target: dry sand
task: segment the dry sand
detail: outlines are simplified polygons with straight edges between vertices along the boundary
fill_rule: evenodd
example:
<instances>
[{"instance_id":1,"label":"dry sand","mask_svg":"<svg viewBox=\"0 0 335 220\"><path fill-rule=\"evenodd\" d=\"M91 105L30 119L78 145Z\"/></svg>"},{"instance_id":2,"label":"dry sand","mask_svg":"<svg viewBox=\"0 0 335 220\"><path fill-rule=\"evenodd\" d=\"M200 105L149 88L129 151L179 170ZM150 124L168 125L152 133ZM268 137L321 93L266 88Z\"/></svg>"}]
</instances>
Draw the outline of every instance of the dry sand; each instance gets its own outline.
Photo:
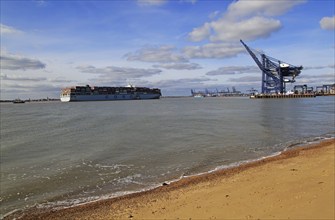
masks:
<instances>
[{"instance_id":1,"label":"dry sand","mask_svg":"<svg viewBox=\"0 0 335 220\"><path fill-rule=\"evenodd\" d=\"M335 161L334 157L335 139L311 146L288 151L278 156L247 164L234 168L200 176L185 178L180 181L143 193L139 193L109 200L101 201L56 211L44 210L32 210L23 215L23 219L334 219L334 191Z\"/></svg>"}]
</instances>

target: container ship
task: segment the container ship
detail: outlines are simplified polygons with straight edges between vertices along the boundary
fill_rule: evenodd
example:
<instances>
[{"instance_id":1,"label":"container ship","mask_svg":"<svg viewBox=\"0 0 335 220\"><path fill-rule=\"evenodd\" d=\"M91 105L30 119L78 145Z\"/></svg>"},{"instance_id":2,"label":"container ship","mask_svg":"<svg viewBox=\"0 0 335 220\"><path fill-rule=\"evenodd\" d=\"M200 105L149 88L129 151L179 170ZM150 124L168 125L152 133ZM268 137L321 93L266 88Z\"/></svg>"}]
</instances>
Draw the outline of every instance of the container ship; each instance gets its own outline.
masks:
<instances>
[{"instance_id":1,"label":"container ship","mask_svg":"<svg viewBox=\"0 0 335 220\"><path fill-rule=\"evenodd\" d=\"M62 102L83 101L106 101L129 100L153 99L158 99L161 97L161 93L160 89L156 88L136 87L130 85L123 87L98 87L96 86L92 87L87 85L85 86L77 86L65 88L61 90L60 99Z\"/></svg>"}]
</instances>

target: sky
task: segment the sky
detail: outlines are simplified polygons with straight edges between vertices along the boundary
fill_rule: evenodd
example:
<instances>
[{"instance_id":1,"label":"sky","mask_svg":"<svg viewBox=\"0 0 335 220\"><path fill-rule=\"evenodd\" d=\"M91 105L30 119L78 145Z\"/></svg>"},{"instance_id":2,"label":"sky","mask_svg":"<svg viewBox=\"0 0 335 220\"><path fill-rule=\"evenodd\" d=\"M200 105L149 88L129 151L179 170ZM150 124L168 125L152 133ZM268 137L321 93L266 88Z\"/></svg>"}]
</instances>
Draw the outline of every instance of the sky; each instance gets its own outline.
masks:
<instances>
[{"instance_id":1,"label":"sky","mask_svg":"<svg viewBox=\"0 0 335 220\"><path fill-rule=\"evenodd\" d=\"M261 83L261 72L254 61L238 40L242 39L249 47L262 51L266 54L287 63L304 67L302 72L296 79L296 83L288 86L288 90L295 85L305 84L315 86L334 83L335 79L334 67L335 53L335 4L333 0L179 0L144 0L94 1L29 0L19 1L1 0L1 79L1 99L58 98L62 88L79 85L104 86L125 86L129 84L141 87L161 88L163 96L190 95L190 90L226 90L232 86L243 92L254 88L260 91Z\"/></svg>"}]
</instances>

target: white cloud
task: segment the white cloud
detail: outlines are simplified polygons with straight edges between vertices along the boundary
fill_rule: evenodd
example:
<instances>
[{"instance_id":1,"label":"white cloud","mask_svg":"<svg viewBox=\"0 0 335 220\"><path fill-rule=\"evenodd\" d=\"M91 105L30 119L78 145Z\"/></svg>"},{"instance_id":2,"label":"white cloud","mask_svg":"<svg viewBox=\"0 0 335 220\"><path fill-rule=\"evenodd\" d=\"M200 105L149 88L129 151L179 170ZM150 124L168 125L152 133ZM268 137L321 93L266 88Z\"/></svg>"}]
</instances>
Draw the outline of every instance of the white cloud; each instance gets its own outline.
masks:
<instances>
[{"instance_id":1,"label":"white cloud","mask_svg":"<svg viewBox=\"0 0 335 220\"><path fill-rule=\"evenodd\" d=\"M1 87L1 95L4 94L10 99L13 99L19 97L24 99L29 98L34 98L32 99L39 98L43 98L50 97L55 98L59 97L60 89L60 87L49 84L33 84L35 85L27 84L22 84L18 83L12 84L8 84L4 83Z\"/></svg>"},{"instance_id":2,"label":"white cloud","mask_svg":"<svg viewBox=\"0 0 335 220\"><path fill-rule=\"evenodd\" d=\"M154 75L159 74L163 71L159 69L145 69L137 68L121 67L109 66L101 68L99 68L92 66L78 66L77 69L82 72L84 73L99 74L97 80L104 82L105 81L114 81L112 80L120 81L124 81L137 78L148 77Z\"/></svg>"},{"instance_id":3,"label":"white cloud","mask_svg":"<svg viewBox=\"0 0 335 220\"><path fill-rule=\"evenodd\" d=\"M320 74L306 75L301 75L299 78L299 84L312 84L316 86L320 86L326 84L331 84L335 83L334 73L326 73L324 74Z\"/></svg>"},{"instance_id":4,"label":"white cloud","mask_svg":"<svg viewBox=\"0 0 335 220\"><path fill-rule=\"evenodd\" d=\"M68 83L75 82L73 80L69 80L61 78L57 78L55 79L51 79L48 81L55 83Z\"/></svg>"},{"instance_id":5,"label":"white cloud","mask_svg":"<svg viewBox=\"0 0 335 220\"><path fill-rule=\"evenodd\" d=\"M224 58L233 57L240 53L246 52L245 51L245 49L239 44L238 44L223 43L219 44L210 43L202 46L191 46L185 47L183 51L186 56L190 58Z\"/></svg>"},{"instance_id":6,"label":"white cloud","mask_svg":"<svg viewBox=\"0 0 335 220\"><path fill-rule=\"evenodd\" d=\"M180 0L181 3L185 3L183 2L188 3L195 4L198 0Z\"/></svg>"},{"instance_id":7,"label":"white cloud","mask_svg":"<svg viewBox=\"0 0 335 220\"><path fill-rule=\"evenodd\" d=\"M10 76L6 74L1 74L1 80L16 81L29 81L34 82L45 81L48 79L44 77L29 77L17 75L10 75Z\"/></svg>"},{"instance_id":8,"label":"white cloud","mask_svg":"<svg viewBox=\"0 0 335 220\"><path fill-rule=\"evenodd\" d=\"M334 30L335 28L335 16L331 17L323 17L320 21L320 25L322 29L329 30Z\"/></svg>"},{"instance_id":9,"label":"white cloud","mask_svg":"<svg viewBox=\"0 0 335 220\"><path fill-rule=\"evenodd\" d=\"M223 41L237 41L242 38L245 40L253 40L270 36L274 32L279 30L282 26L280 21L268 17L271 16L277 16L283 14L293 7L304 2L303 0L291 1L287 0L277 1L260 1L240 0L230 4L225 14L220 18L215 21L207 22L201 26L194 28L192 32L189 33L189 39L196 42L208 39L212 42Z\"/></svg>"},{"instance_id":10,"label":"white cloud","mask_svg":"<svg viewBox=\"0 0 335 220\"><path fill-rule=\"evenodd\" d=\"M215 22L212 22L211 26L215 33L208 38L213 42L222 41L236 41L240 39L249 40L254 40L260 38L264 38L270 36L274 32L279 30L282 26L280 20L271 19L257 16L249 19L234 22L233 24L229 21L223 20Z\"/></svg>"},{"instance_id":11,"label":"white cloud","mask_svg":"<svg viewBox=\"0 0 335 220\"><path fill-rule=\"evenodd\" d=\"M137 0L138 4L141 6L159 6L163 5L169 1L167 0ZM194 4L198 1L196 0L179 0L179 2L184 3L189 3Z\"/></svg>"},{"instance_id":12,"label":"white cloud","mask_svg":"<svg viewBox=\"0 0 335 220\"><path fill-rule=\"evenodd\" d=\"M163 45L164 46L154 47L152 46L143 48L133 53L129 53L125 55L128 61L133 61L152 62L158 62L162 63L173 62L188 62L187 58L175 52L175 48L173 46Z\"/></svg>"},{"instance_id":13,"label":"white cloud","mask_svg":"<svg viewBox=\"0 0 335 220\"><path fill-rule=\"evenodd\" d=\"M144 6L159 6L164 4L168 1L166 0L137 0L138 4Z\"/></svg>"},{"instance_id":14,"label":"white cloud","mask_svg":"<svg viewBox=\"0 0 335 220\"><path fill-rule=\"evenodd\" d=\"M203 26L195 28L192 31L189 35L190 39L195 42L201 41L209 37L211 33L211 23L205 23Z\"/></svg>"},{"instance_id":15,"label":"white cloud","mask_svg":"<svg viewBox=\"0 0 335 220\"><path fill-rule=\"evenodd\" d=\"M2 24L0 24L0 31L1 35L6 35L15 34L19 34L23 32L19 30L9 26Z\"/></svg>"},{"instance_id":16,"label":"white cloud","mask_svg":"<svg viewBox=\"0 0 335 220\"><path fill-rule=\"evenodd\" d=\"M244 0L241 0L234 2L229 5L226 16L230 19L235 19L239 17L243 17L256 15L269 16L276 16L281 15L285 13L293 7L295 6L306 2L306 0L287 0L273 1L269 0L257 1Z\"/></svg>"},{"instance_id":17,"label":"white cloud","mask_svg":"<svg viewBox=\"0 0 335 220\"><path fill-rule=\"evenodd\" d=\"M192 70L199 69L203 68L198 64L194 63L160 63L162 64L153 65L154 68L162 68L167 69L184 70Z\"/></svg>"},{"instance_id":18,"label":"white cloud","mask_svg":"<svg viewBox=\"0 0 335 220\"><path fill-rule=\"evenodd\" d=\"M230 78L229 81L232 82L237 82L241 84L246 84L244 83L250 84L255 83L259 83L261 79L261 76L245 76L241 77L235 78Z\"/></svg>"},{"instance_id":19,"label":"white cloud","mask_svg":"<svg viewBox=\"0 0 335 220\"><path fill-rule=\"evenodd\" d=\"M335 66L334 64L329 64L331 65L317 66L308 66L304 67L304 70L313 70L318 69L333 68L334 70Z\"/></svg>"},{"instance_id":20,"label":"white cloud","mask_svg":"<svg viewBox=\"0 0 335 220\"><path fill-rule=\"evenodd\" d=\"M155 68L174 69L177 70L188 70L201 69L202 67L198 64L194 63L190 63L187 57L175 49L175 47L167 45L161 46L148 46L144 48L140 49L133 53L129 53L125 55L128 61L139 61L146 62L159 63L152 66Z\"/></svg>"},{"instance_id":21,"label":"white cloud","mask_svg":"<svg viewBox=\"0 0 335 220\"><path fill-rule=\"evenodd\" d=\"M36 0L34 1L37 6L40 7L44 7L48 5L48 2L44 0Z\"/></svg>"},{"instance_id":22,"label":"white cloud","mask_svg":"<svg viewBox=\"0 0 335 220\"><path fill-rule=\"evenodd\" d=\"M161 88L192 88L204 86L204 82L215 81L209 78L203 77L201 78L188 78L174 79L162 80L155 83L155 85L156 85Z\"/></svg>"},{"instance_id":23,"label":"white cloud","mask_svg":"<svg viewBox=\"0 0 335 220\"><path fill-rule=\"evenodd\" d=\"M226 66L228 67L223 67L219 68L216 70L210 71L205 74L209 76L226 75L233 75L238 74L251 73L260 72L259 68L255 66Z\"/></svg>"},{"instance_id":24,"label":"white cloud","mask_svg":"<svg viewBox=\"0 0 335 220\"><path fill-rule=\"evenodd\" d=\"M1 68L1 69L16 70L36 69L43 69L47 66L44 63L38 60L14 55L13 55L4 54L0 56Z\"/></svg>"},{"instance_id":25,"label":"white cloud","mask_svg":"<svg viewBox=\"0 0 335 220\"><path fill-rule=\"evenodd\" d=\"M301 78L306 79L313 79L317 81L319 79L330 79L330 81L334 81L335 80L334 75L334 73L330 73L326 74L316 74L310 75L304 74L306 75L301 75L300 79Z\"/></svg>"}]
</instances>

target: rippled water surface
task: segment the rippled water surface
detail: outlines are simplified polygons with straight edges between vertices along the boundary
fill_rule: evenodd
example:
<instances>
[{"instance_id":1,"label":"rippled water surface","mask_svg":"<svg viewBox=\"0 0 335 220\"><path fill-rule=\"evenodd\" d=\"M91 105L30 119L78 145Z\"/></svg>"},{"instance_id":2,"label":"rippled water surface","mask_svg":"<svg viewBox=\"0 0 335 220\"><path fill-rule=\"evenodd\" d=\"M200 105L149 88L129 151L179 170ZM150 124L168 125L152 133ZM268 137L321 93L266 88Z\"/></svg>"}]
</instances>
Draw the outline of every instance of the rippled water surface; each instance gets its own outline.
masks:
<instances>
[{"instance_id":1,"label":"rippled water surface","mask_svg":"<svg viewBox=\"0 0 335 220\"><path fill-rule=\"evenodd\" d=\"M242 161L251 160L270 155L294 145L326 138L334 137L334 96L299 99L282 99L252 100L248 98L165 98L158 100L62 103L58 102L17 104L5 103L1 104L1 216L9 212L38 204L55 206L60 205L68 205L100 198L104 196L114 196L129 192L152 188L164 182L177 179L184 175L192 175L208 171Z\"/></svg>"}]
</instances>

